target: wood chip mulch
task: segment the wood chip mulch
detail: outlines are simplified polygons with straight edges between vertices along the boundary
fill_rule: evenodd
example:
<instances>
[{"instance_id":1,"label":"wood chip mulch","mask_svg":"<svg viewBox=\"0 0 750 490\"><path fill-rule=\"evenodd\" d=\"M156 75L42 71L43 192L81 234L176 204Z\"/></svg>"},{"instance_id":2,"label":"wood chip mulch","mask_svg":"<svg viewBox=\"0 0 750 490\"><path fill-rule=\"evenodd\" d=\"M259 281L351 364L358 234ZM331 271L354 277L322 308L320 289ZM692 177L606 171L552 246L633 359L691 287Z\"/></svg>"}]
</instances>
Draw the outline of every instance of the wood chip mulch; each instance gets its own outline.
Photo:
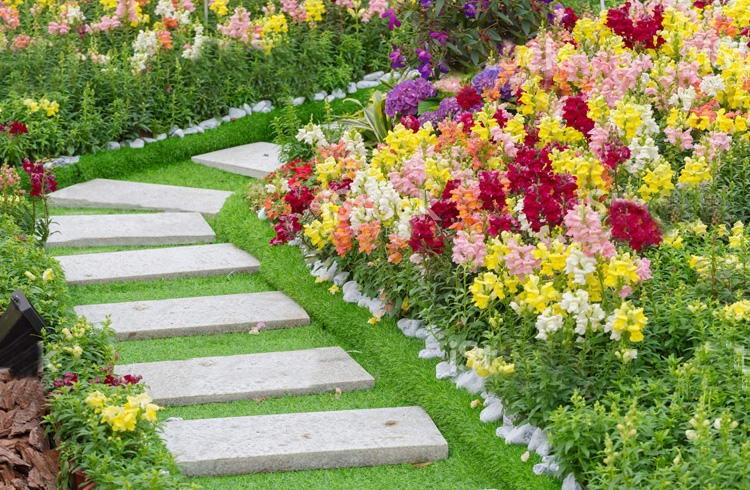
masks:
<instances>
[{"instance_id":1,"label":"wood chip mulch","mask_svg":"<svg viewBox=\"0 0 750 490\"><path fill-rule=\"evenodd\" d=\"M45 395L40 379L34 378L12 379L7 371L0 371L0 490L56 490L56 478L59 470L57 452L50 448L49 440L40 422L45 413Z\"/></svg>"}]
</instances>

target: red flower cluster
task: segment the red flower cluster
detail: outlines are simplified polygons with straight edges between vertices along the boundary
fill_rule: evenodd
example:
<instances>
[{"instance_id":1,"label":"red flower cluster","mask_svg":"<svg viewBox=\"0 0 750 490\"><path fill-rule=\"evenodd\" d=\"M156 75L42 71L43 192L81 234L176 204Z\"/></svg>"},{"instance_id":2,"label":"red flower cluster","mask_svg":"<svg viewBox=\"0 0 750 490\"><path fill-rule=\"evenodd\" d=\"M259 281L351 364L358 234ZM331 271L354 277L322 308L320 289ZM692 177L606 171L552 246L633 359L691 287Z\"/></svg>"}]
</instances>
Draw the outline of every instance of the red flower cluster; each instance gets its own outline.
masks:
<instances>
[{"instance_id":1,"label":"red flower cluster","mask_svg":"<svg viewBox=\"0 0 750 490\"><path fill-rule=\"evenodd\" d=\"M19 121L10 121L4 124L0 124L0 133L4 132L13 135L28 134L28 129L25 124Z\"/></svg>"},{"instance_id":2,"label":"red flower cluster","mask_svg":"<svg viewBox=\"0 0 750 490\"><path fill-rule=\"evenodd\" d=\"M436 222L430 215L418 215L411 218L410 222L412 229L411 236L408 242L409 246L417 253L429 253L442 254L444 250L444 242L442 238L438 236L438 227Z\"/></svg>"},{"instance_id":3,"label":"red flower cluster","mask_svg":"<svg viewBox=\"0 0 750 490\"><path fill-rule=\"evenodd\" d=\"M301 186L292 187L284 196L284 201L291 206L291 212L297 214L301 214L307 209L314 198L314 194L309 187L299 185Z\"/></svg>"},{"instance_id":4,"label":"red flower cluster","mask_svg":"<svg viewBox=\"0 0 750 490\"><path fill-rule=\"evenodd\" d=\"M340 180L330 182L328 186L330 190L340 193L344 193L348 191L353 181L349 178L345 178Z\"/></svg>"},{"instance_id":5,"label":"red flower cluster","mask_svg":"<svg viewBox=\"0 0 750 490\"><path fill-rule=\"evenodd\" d=\"M74 373L65 373L62 379L58 378L53 381L53 387L58 388L65 386L70 386L77 382L78 382L78 375Z\"/></svg>"},{"instance_id":6,"label":"red flower cluster","mask_svg":"<svg viewBox=\"0 0 750 490\"><path fill-rule=\"evenodd\" d=\"M44 163L33 163L26 158L23 162L22 168L29 178L31 183L31 190L30 195L35 197L42 196L46 196L47 194L56 190L58 184L53 173L44 168Z\"/></svg>"},{"instance_id":7,"label":"red flower cluster","mask_svg":"<svg viewBox=\"0 0 750 490\"><path fill-rule=\"evenodd\" d=\"M520 224L516 218L507 213L503 213L502 215L490 215L488 218L488 222L487 233L492 236L498 236L503 231L511 231L516 232L520 231Z\"/></svg>"},{"instance_id":8,"label":"red flower cluster","mask_svg":"<svg viewBox=\"0 0 750 490\"><path fill-rule=\"evenodd\" d=\"M459 213L455 203L452 199L452 191L460 185L460 180L456 179L452 179L447 182L441 196L441 199L434 202L430 208L430 215L436 220L439 225L446 228L452 225L457 220Z\"/></svg>"},{"instance_id":9,"label":"red flower cluster","mask_svg":"<svg viewBox=\"0 0 750 490\"><path fill-rule=\"evenodd\" d=\"M654 49L664 44L665 40L658 32L663 29L663 17L664 7L661 5L654 6L653 15L649 16L645 16L638 20L631 19L629 15L631 3L626 1L621 8L608 10L606 25L622 38L626 46L631 49L637 46L647 49Z\"/></svg>"},{"instance_id":10,"label":"red flower cluster","mask_svg":"<svg viewBox=\"0 0 750 490\"><path fill-rule=\"evenodd\" d=\"M505 207L505 193L501 179L501 174L497 171L480 171L478 174L479 179L480 199L482 202L482 208L489 211L502 211Z\"/></svg>"},{"instance_id":11,"label":"red flower cluster","mask_svg":"<svg viewBox=\"0 0 750 490\"><path fill-rule=\"evenodd\" d=\"M278 245L287 243L295 238L296 234L302 230L302 226L299 222L299 218L295 215L287 214L279 217L278 222L274 227L276 235L269 243L272 245Z\"/></svg>"},{"instance_id":12,"label":"red flower cluster","mask_svg":"<svg viewBox=\"0 0 750 490\"><path fill-rule=\"evenodd\" d=\"M467 85L460 90L456 96L456 100L459 106L460 107L465 110L471 110L483 106L483 100L480 94L473 86Z\"/></svg>"},{"instance_id":13,"label":"red flower cluster","mask_svg":"<svg viewBox=\"0 0 750 490\"><path fill-rule=\"evenodd\" d=\"M626 146L624 146L608 143L606 145L601 159L603 164L612 169L616 169L620 164L628 160L631 156L630 149Z\"/></svg>"},{"instance_id":14,"label":"red flower cluster","mask_svg":"<svg viewBox=\"0 0 750 490\"><path fill-rule=\"evenodd\" d=\"M571 96L566 99L563 108L563 116L566 122L567 126L574 128L587 136L589 132L594 128L594 121L590 119L587 115L589 108L585 100L580 96Z\"/></svg>"},{"instance_id":15,"label":"red flower cluster","mask_svg":"<svg viewBox=\"0 0 750 490\"><path fill-rule=\"evenodd\" d=\"M420 124L418 118L413 115L408 115L400 117L400 123L406 128L416 133L420 128Z\"/></svg>"},{"instance_id":16,"label":"red flower cluster","mask_svg":"<svg viewBox=\"0 0 750 490\"><path fill-rule=\"evenodd\" d=\"M561 20L561 24L567 31L572 32L579 18L574 10L570 7L565 7L563 15Z\"/></svg>"},{"instance_id":17,"label":"red flower cluster","mask_svg":"<svg viewBox=\"0 0 750 490\"><path fill-rule=\"evenodd\" d=\"M98 378L93 381L96 383L102 383L113 387L118 386L132 384L138 384L142 380L142 376L136 375L132 375L128 374L121 377L116 377L111 374L107 374L103 380L99 380Z\"/></svg>"},{"instance_id":18,"label":"red flower cluster","mask_svg":"<svg viewBox=\"0 0 750 490\"><path fill-rule=\"evenodd\" d=\"M467 134L471 133L471 131L474 125L474 119L472 113L468 112L465 112L457 116L456 122L463 124L463 132Z\"/></svg>"},{"instance_id":19,"label":"red flower cluster","mask_svg":"<svg viewBox=\"0 0 750 490\"><path fill-rule=\"evenodd\" d=\"M609 211L609 222L612 229L612 237L618 240L627 242L635 251L639 251L651 245L658 245L662 239L661 231L658 225L645 206L635 202L622 199L617 199L611 203Z\"/></svg>"},{"instance_id":20,"label":"red flower cluster","mask_svg":"<svg viewBox=\"0 0 750 490\"><path fill-rule=\"evenodd\" d=\"M577 186L573 177L565 174L557 174L553 171L549 157L550 151L549 147L539 150L529 146L524 146L518 152L515 162L508 167L507 177L510 182L510 189L514 193L523 195L524 212L533 231L539 231L545 224L551 227L561 224L564 216L570 207L575 203Z\"/></svg>"}]
</instances>

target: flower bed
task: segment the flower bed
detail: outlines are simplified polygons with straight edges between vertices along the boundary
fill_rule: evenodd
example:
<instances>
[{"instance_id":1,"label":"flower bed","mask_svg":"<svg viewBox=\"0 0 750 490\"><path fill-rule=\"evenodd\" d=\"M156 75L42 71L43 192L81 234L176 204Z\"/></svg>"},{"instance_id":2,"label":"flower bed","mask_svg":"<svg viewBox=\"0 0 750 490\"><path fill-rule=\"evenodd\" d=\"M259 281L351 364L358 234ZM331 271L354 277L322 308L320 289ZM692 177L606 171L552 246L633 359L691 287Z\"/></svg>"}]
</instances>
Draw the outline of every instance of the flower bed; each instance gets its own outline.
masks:
<instances>
[{"instance_id":1,"label":"flower bed","mask_svg":"<svg viewBox=\"0 0 750 490\"><path fill-rule=\"evenodd\" d=\"M384 314L416 316L432 327L448 359L472 368L504 402L505 415L546 428L562 471L572 471L591 488L640 488L672 485L737 488L745 480L744 462L750 453L748 418L750 400L744 365L750 309L746 266L750 261L750 239L743 223L750 219L747 197L750 95L749 3L743 0L714 5L706 2L629 2L593 18L557 8L552 26L467 81L403 82L378 105L395 129L382 136L376 131L335 131L310 125L300 130L299 139L316 148L310 161L293 161L251 192L252 201L276 224L275 244L301 239L324 260L334 260L376 301L372 325Z\"/></svg>"},{"instance_id":2,"label":"flower bed","mask_svg":"<svg viewBox=\"0 0 750 490\"><path fill-rule=\"evenodd\" d=\"M388 5L383 1L364 2L356 9L346 8L354 4L318 0L274 2L213 0L207 16L191 2L117 0L60 2L30 1L0 2L0 90L6 95L0 103L0 125L0 160L18 164L21 158L79 154L103 148L106 142L157 136L175 127L183 127L265 98L278 102L290 96L309 96L320 90L345 89L354 78L385 65L387 29L380 15ZM21 122L29 131L25 136L13 130Z\"/></svg>"},{"instance_id":3,"label":"flower bed","mask_svg":"<svg viewBox=\"0 0 750 490\"><path fill-rule=\"evenodd\" d=\"M58 451L61 469L59 475L53 475L61 488L67 488L73 473L102 489L173 489L194 488L178 472L171 457L156 432L158 407L152 403L138 377L116 377L111 373L116 357L113 332L106 326L98 327L75 317L62 271L58 263L46 253L38 236L39 216L30 217L26 212L31 206L18 188L19 177L9 167L0 167L0 311L4 311L13 291L21 289L45 321L46 327L42 334L44 346L44 384L49 412L44 421ZM29 444L43 451L45 446L37 431L29 436ZM47 175L37 182L40 198L49 190L39 183L54 178ZM5 429L7 420L0 415L0 435ZM8 407L4 396L0 402L5 411ZM18 441L24 454L31 451ZM40 407L32 403L29 407L37 412ZM5 441L0 441L0 452L4 447ZM35 226L29 227L29 218ZM28 475L31 483L32 470Z\"/></svg>"}]
</instances>

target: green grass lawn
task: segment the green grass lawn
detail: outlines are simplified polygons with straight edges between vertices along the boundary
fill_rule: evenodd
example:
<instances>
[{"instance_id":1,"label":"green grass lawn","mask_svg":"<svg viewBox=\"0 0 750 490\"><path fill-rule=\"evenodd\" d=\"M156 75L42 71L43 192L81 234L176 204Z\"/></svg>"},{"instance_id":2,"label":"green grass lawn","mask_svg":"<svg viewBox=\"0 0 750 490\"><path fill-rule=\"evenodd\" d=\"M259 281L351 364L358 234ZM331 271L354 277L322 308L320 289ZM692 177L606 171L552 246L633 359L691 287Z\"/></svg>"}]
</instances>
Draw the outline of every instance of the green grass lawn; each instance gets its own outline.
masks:
<instances>
[{"instance_id":1,"label":"green grass lawn","mask_svg":"<svg viewBox=\"0 0 750 490\"><path fill-rule=\"evenodd\" d=\"M233 243L255 255L262 262L259 274L232 274L227 276L83 286L72 287L75 304L85 304L281 290L298 302L312 318L312 325L271 331L121 342L118 346L123 363L302 349L339 345L377 379L375 389L339 394L332 393L169 408L162 412L162 417L202 418L348 409L419 405L428 412L449 443L450 458L432 464L289 472L195 479L206 489L272 488L277 489L544 489L559 488L559 482L547 477L534 476L530 468L539 459L534 455L526 464L519 460L526 448L507 445L494 434L496 424L482 424L478 418L481 407L472 408L470 403L478 397L456 388L448 381L439 381L434 378L436 360L421 360L416 355L423 346L421 341L403 336L392 319L384 319L377 325L368 324L369 312L342 300L340 294L332 295L327 291L329 284L317 284L306 268L299 250L288 246L272 247L267 244L273 234L269 225L259 220L249 209L242 196L249 179L184 161L152 168L117 178L138 181L231 190L240 193L231 198L217 217L209 220L217 234L217 241ZM52 249L58 255L96 251L129 249L134 247L100 247L93 249ZM77 210L64 210L68 215Z\"/></svg>"}]
</instances>

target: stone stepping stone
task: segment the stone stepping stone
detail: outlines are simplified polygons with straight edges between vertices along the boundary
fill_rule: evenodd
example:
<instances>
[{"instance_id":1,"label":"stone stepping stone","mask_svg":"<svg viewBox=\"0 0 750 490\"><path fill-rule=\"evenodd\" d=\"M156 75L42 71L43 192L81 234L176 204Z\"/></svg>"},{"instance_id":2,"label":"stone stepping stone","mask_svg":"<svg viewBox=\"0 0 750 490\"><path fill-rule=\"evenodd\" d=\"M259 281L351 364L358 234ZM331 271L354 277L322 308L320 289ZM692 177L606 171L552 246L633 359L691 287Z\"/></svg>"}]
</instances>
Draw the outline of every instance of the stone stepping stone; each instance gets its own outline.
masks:
<instances>
[{"instance_id":1,"label":"stone stepping stone","mask_svg":"<svg viewBox=\"0 0 750 490\"><path fill-rule=\"evenodd\" d=\"M87 305L75 307L76 315L86 317L91 323L102 323L110 315L111 325L119 340L129 340L237 332L246 332L253 328L263 330L283 328L309 324L310 318L300 306L281 292L269 292L251 293L159 300Z\"/></svg>"},{"instance_id":2,"label":"stone stepping stone","mask_svg":"<svg viewBox=\"0 0 750 490\"><path fill-rule=\"evenodd\" d=\"M180 247L175 247L104 253L85 254L55 257L63 268L68 284L77 285L104 283L121 281L166 279L201 276L222 275L234 272L257 272L260 263L254 257L230 244L212 244Z\"/></svg>"},{"instance_id":3,"label":"stone stepping stone","mask_svg":"<svg viewBox=\"0 0 750 490\"><path fill-rule=\"evenodd\" d=\"M196 212L209 216L218 214L227 198L232 195L233 192L206 189L103 179L95 179L87 182L70 186L50 194L49 205L65 207L160 210L165 211Z\"/></svg>"},{"instance_id":4,"label":"stone stepping stone","mask_svg":"<svg viewBox=\"0 0 750 490\"><path fill-rule=\"evenodd\" d=\"M271 143L259 142L225 149L191 157L193 162L233 173L256 178L262 178L281 167L279 156L280 146Z\"/></svg>"},{"instance_id":5,"label":"stone stepping stone","mask_svg":"<svg viewBox=\"0 0 750 490\"><path fill-rule=\"evenodd\" d=\"M442 459L448 457L448 445L428 415L419 407L372 409L190 420L170 420L166 422L162 436L182 471L190 476L217 476L263 472L419 463Z\"/></svg>"},{"instance_id":6,"label":"stone stepping stone","mask_svg":"<svg viewBox=\"0 0 750 490\"><path fill-rule=\"evenodd\" d=\"M183 405L232 401L284 396L323 393L337 389L349 391L373 388L374 378L368 373L339 346L304 350L243 355L197 358L187 360L141 363L117 366L114 371L119 375L132 374L141 375L151 395L158 403L168 405Z\"/></svg>"},{"instance_id":7,"label":"stone stepping stone","mask_svg":"<svg viewBox=\"0 0 750 490\"><path fill-rule=\"evenodd\" d=\"M215 233L200 213L154 213L147 214L76 215L55 216L50 227L51 233L47 242L48 247L65 246L80 247L118 245L175 245L215 241Z\"/></svg>"}]
</instances>

